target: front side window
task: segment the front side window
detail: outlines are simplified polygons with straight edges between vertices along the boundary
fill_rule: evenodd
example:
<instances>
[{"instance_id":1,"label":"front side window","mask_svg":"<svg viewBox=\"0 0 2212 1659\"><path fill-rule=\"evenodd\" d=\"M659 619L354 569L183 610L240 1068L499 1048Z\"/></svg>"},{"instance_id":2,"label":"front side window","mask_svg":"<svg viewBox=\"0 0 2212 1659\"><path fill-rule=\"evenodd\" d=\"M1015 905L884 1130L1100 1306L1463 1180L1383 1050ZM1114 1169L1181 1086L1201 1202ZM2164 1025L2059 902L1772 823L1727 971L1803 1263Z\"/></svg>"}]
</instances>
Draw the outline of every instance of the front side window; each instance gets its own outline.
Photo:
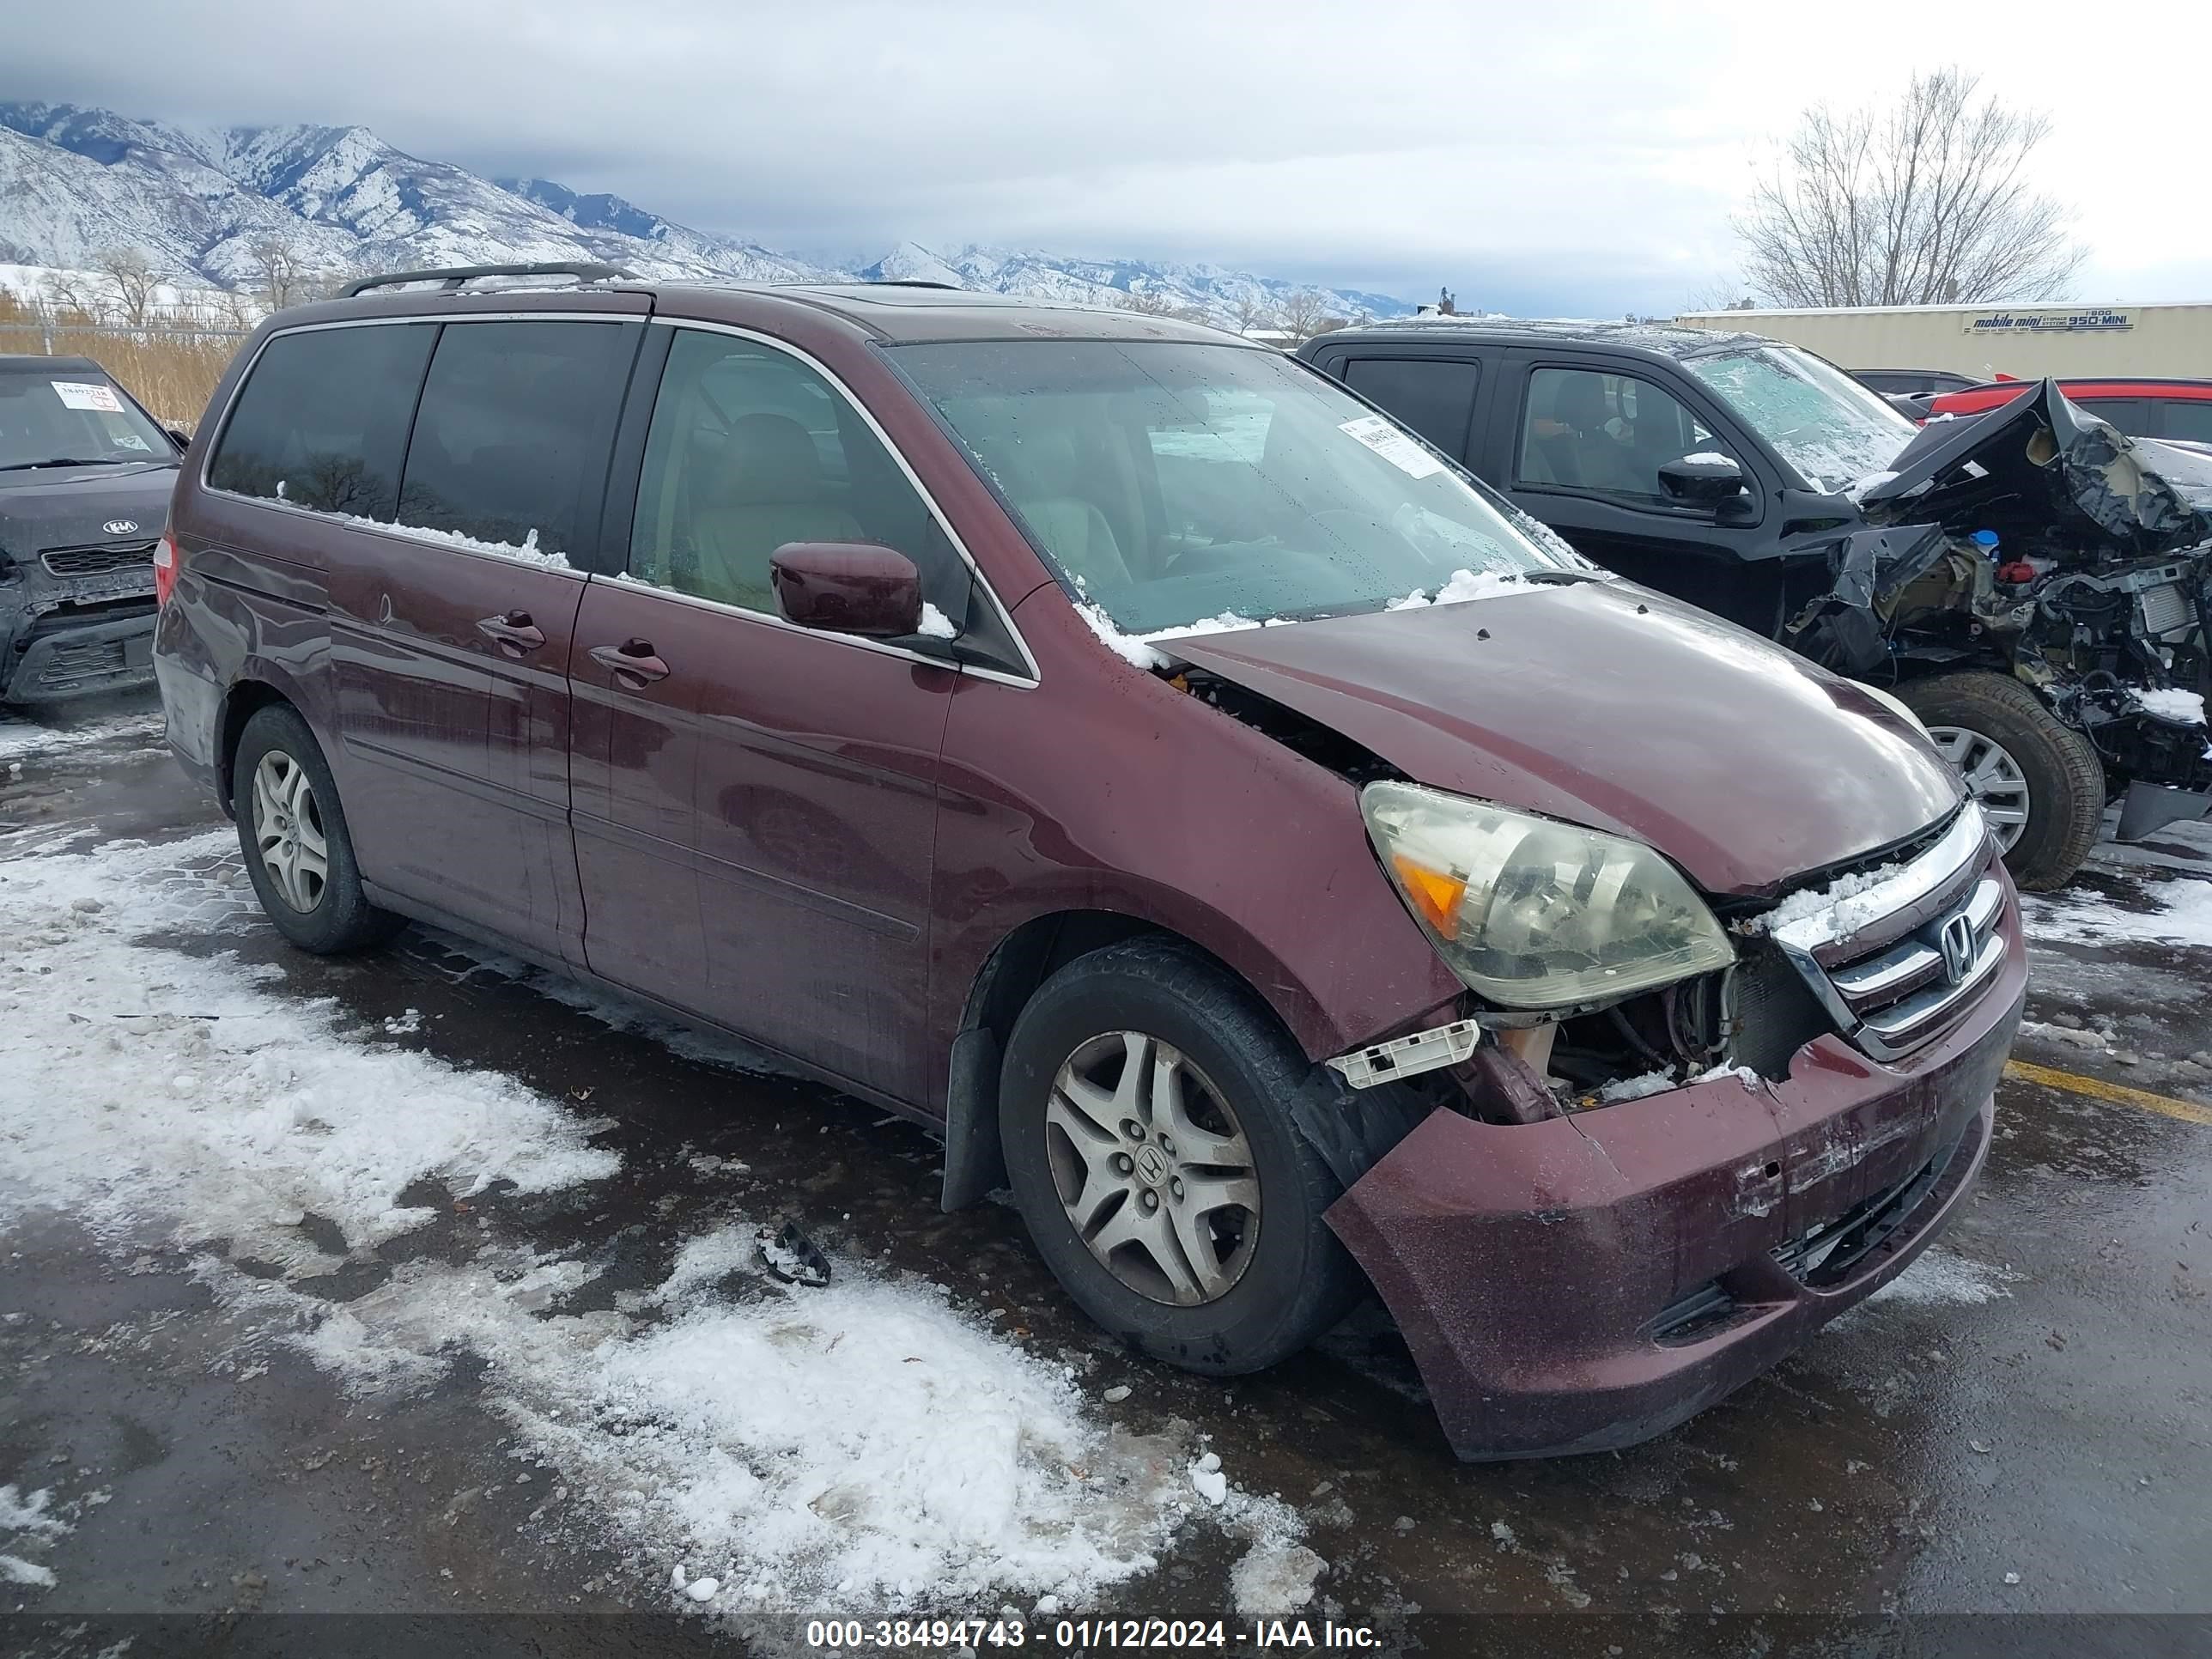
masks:
<instances>
[{"instance_id":1,"label":"front side window","mask_svg":"<svg viewBox=\"0 0 2212 1659\"><path fill-rule=\"evenodd\" d=\"M43 365L0 369L0 471L75 464L93 465L174 461L175 451L167 438L111 380L95 369Z\"/></svg>"},{"instance_id":2,"label":"front side window","mask_svg":"<svg viewBox=\"0 0 2212 1659\"><path fill-rule=\"evenodd\" d=\"M1668 462L1701 453L1726 453L1709 430L1671 394L1647 380L1593 370L1539 368L1531 374L1516 476L1519 483L1666 504L1673 501L1660 483L1659 469Z\"/></svg>"},{"instance_id":3,"label":"front side window","mask_svg":"<svg viewBox=\"0 0 2212 1659\"><path fill-rule=\"evenodd\" d=\"M482 547L566 557L586 533L579 518L605 472L624 375L635 343L635 325L562 320L449 324L437 343L409 443L397 521L406 527L441 532Z\"/></svg>"},{"instance_id":4,"label":"front side window","mask_svg":"<svg viewBox=\"0 0 2212 1659\"><path fill-rule=\"evenodd\" d=\"M925 596L956 624L965 620L969 574L920 495L871 429L818 373L787 354L744 338L696 330L678 330L671 349L653 410L630 542L629 573L659 586L770 616L779 613L769 578L775 550L792 542L876 543L905 554L921 570Z\"/></svg>"},{"instance_id":5,"label":"front side window","mask_svg":"<svg viewBox=\"0 0 2212 1659\"><path fill-rule=\"evenodd\" d=\"M1682 366L1725 402L1815 489L1835 494L1887 468L1918 430L1912 422L1875 393L1822 359L1793 347L1768 343L1686 357Z\"/></svg>"},{"instance_id":6,"label":"front side window","mask_svg":"<svg viewBox=\"0 0 2212 1659\"><path fill-rule=\"evenodd\" d=\"M310 508L389 522L396 512L404 445L428 358L438 331L434 324L334 327L279 335L269 342L255 361L213 453L207 476L214 488Z\"/></svg>"},{"instance_id":7,"label":"front side window","mask_svg":"<svg viewBox=\"0 0 2212 1659\"><path fill-rule=\"evenodd\" d=\"M1190 343L1036 340L915 344L885 348L885 356L934 408L1067 588L1131 635L1164 631L1229 616L1254 623L1373 611L1443 588L1462 570L1505 577L1595 568L1414 438L1303 365L1266 349Z\"/></svg>"}]
</instances>

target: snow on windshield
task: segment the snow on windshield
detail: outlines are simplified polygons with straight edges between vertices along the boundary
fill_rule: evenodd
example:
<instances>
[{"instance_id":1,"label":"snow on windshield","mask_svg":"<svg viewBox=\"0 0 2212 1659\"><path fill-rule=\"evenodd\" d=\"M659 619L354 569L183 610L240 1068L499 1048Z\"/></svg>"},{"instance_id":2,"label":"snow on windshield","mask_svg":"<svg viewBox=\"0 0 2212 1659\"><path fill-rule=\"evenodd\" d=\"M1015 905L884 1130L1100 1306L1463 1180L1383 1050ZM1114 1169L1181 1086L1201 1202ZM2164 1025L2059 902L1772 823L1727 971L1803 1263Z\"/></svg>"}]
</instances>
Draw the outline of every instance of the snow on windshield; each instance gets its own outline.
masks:
<instances>
[{"instance_id":1,"label":"snow on windshield","mask_svg":"<svg viewBox=\"0 0 2212 1659\"><path fill-rule=\"evenodd\" d=\"M1815 489L1835 494L1884 471L1917 431L1912 422L1875 394L1825 362L1793 348L1770 344L1684 360L1684 367L1720 396Z\"/></svg>"}]
</instances>

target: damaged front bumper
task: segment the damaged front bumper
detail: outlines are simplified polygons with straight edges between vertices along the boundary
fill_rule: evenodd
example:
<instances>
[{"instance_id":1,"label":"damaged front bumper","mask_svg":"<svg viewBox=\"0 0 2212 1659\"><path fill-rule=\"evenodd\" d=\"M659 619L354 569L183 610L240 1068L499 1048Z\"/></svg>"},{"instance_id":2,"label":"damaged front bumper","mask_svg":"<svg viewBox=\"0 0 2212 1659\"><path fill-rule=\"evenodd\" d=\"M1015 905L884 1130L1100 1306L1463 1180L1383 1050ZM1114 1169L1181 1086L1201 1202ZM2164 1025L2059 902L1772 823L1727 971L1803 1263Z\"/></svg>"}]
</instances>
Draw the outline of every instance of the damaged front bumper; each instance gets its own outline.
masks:
<instances>
[{"instance_id":1,"label":"damaged front bumper","mask_svg":"<svg viewBox=\"0 0 2212 1659\"><path fill-rule=\"evenodd\" d=\"M2016 909L2008 904L1999 927L2004 953L1994 982L1955 1028L1905 1058L1878 1061L1832 1034L1799 1048L1784 1081L1747 1083L1735 1076L1528 1125L1486 1123L1447 1109L1432 1112L1348 1189L1326 1217L1377 1288L1410 1346L1449 1441L1462 1459L1480 1461L1607 1450L1637 1443L1680 1423L1740 1387L1902 1271L1948 1221L1980 1169L1991 1136L1992 1100L2024 1003L2027 959Z\"/></svg>"},{"instance_id":2,"label":"damaged front bumper","mask_svg":"<svg viewBox=\"0 0 2212 1659\"><path fill-rule=\"evenodd\" d=\"M0 704L46 703L152 683L151 649L156 612L150 568L133 566L85 576L55 575L40 559L0 572Z\"/></svg>"}]
</instances>

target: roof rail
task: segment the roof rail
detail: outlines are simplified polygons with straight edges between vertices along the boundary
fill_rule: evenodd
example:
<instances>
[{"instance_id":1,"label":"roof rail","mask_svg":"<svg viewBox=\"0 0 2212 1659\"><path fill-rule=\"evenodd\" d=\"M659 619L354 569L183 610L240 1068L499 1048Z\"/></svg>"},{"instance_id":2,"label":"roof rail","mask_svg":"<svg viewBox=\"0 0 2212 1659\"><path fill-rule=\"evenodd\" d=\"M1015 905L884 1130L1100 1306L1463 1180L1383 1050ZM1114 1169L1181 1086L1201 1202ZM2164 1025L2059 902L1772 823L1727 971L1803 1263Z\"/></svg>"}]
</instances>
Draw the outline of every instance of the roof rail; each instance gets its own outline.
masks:
<instances>
[{"instance_id":1,"label":"roof rail","mask_svg":"<svg viewBox=\"0 0 2212 1659\"><path fill-rule=\"evenodd\" d=\"M350 298L374 289L416 283L439 282L446 291L458 290L471 281L484 278L566 275L580 283L635 279L634 272L610 264L585 262L549 262L418 270L381 274L353 281L339 290L338 298Z\"/></svg>"},{"instance_id":2,"label":"roof rail","mask_svg":"<svg viewBox=\"0 0 2212 1659\"><path fill-rule=\"evenodd\" d=\"M957 284L927 279L869 279L861 285L871 286L891 286L950 291L968 291Z\"/></svg>"}]
</instances>

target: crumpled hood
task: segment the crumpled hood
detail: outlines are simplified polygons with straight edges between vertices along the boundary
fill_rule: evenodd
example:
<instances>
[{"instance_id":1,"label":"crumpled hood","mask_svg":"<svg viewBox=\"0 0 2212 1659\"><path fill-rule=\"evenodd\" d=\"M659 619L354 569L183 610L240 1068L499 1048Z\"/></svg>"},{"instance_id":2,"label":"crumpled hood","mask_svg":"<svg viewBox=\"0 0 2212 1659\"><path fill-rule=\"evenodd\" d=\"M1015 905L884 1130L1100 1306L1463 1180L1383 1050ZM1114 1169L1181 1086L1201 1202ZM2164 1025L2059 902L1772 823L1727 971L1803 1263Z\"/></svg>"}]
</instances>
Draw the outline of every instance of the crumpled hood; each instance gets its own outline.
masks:
<instances>
[{"instance_id":1,"label":"crumpled hood","mask_svg":"<svg viewBox=\"0 0 2212 1659\"><path fill-rule=\"evenodd\" d=\"M1419 782L1638 838L1668 854L1709 893L1753 896L1904 840L1948 813L1962 798L1955 775L1911 726L1858 687L1706 613L1626 583L1595 580L1567 586L1538 585L1470 602L1176 639L1159 648L1319 721L1370 750Z\"/></svg>"},{"instance_id":2,"label":"crumpled hood","mask_svg":"<svg viewBox=\"0 0 2212 1659\"><path fill-rule=\"evenodd\" d=\"M2045 380L2012 400L1971 420L1929 422L1890 465L1894 476L1860 495L1859 506L1870 524L1936 522L1960 535L1983 527L1997 531L2003 543L2036 544L2021 550L2062 550L2042 545L2046 536L2124 554L2154 554L2191 545L2212 537L2212 461L2151 441L2132 439L2067 400L2054 380Z\"/></svg>"},{"instance_id":3,"label":"crumpled hood","mask_svg":"<svg viewBox=\"0 0 2212 1659\"><path fill-rule=\"evenodd\" d=\"M179 469L173 462L143 465L0 471L0 550L27 557L46 548L95 545L112 541L149 541L161 533ZM136 524L135 532L110 533L104 526L124 520Z\"/></svg>"}]
</instances>

